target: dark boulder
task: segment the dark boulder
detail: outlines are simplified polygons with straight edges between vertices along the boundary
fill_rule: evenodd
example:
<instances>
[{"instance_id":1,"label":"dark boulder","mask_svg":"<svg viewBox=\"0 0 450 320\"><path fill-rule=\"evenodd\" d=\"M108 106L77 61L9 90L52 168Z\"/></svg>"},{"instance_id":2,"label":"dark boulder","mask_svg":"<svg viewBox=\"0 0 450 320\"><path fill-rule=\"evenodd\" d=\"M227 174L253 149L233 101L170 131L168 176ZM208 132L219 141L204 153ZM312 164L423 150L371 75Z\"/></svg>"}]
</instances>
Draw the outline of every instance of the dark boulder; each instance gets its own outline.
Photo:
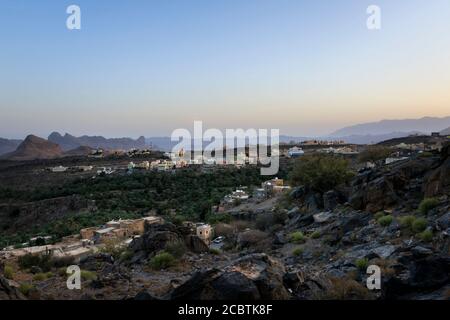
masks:
<instances>
[{"instance_id":1,"label":"dark boulder","mask_svg":"<svg viewBox=\"0 0 450 320\"><path fill-rule=\"evenodd\" d=\"M0 274L0 300L26 300L26 298L17 288L13 287L10 285L8 280L2 276Z\"/></svg>"},{"instance_id":2,"label":"dark boulder","mask_svg":"<svg viewBox=\"0 0 450 320\"><path fill-rule=\"evenodd\" d=\"M264 254L253 254L242 257L236 260L223 270L216 269L216 268L198 272L191 277L188 281L174 289L170 295L170 299L193 300L203 299L218 300L260 300L258 299L270 300L289 299L290 295L283 284L283 277L286 272L282 263Z\"/></svg>"}]
</instances>

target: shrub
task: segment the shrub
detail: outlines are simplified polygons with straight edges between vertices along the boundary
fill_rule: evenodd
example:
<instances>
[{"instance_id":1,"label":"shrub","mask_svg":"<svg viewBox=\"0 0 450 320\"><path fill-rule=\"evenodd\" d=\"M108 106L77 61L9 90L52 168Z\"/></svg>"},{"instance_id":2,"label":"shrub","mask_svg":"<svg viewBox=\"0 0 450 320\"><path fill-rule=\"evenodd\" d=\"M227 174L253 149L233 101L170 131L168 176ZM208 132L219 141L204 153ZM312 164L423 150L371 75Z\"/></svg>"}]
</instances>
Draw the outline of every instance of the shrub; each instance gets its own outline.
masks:
<instances>
[{"instance_id":1,"label":"shrub","mask_svg":"<svg viewBox=\"0 0 450 320\"><path fill-rule=\"evenodd\" d=\"M219 223L215 226L214 231L215 235L218 236L224 236L227 238L231 237L235 232L235 229L231 225L223 223Z\"/></svg>"},{"instance_id":2,"label":"shrub","mask_svg":"<svg viewBox=\"0 0 450 320\"><path fill-rule=\"evenodd\" d=\"M317 239L320 238L321 235L319 231L314 231L311 235L310 237L313 239Z\"/></svg>"},{"instance_id":3,"label":"shrub","mask_svg":"<svg viewBox=\"0 0 450 320\"><path fill-rule=\"evenodd\" d=\"M426 215L430 210L436 207L439 203L439 201L435 198L425 198L420 204L418 210L421 213Z\"/></svg>"},{"instance_id":4,"label":"shrub","mask_svg":"<svg viewBox=\"0 0 450 320\"><path fill-rule=\"evenodd\" d=\"M294 167L289 177L293 186L305 185L318 192L324 193L325 192L332 189L338 185L349 181L353 175L352 171L349 170L349 164L347 160L329 155L307 155L302 157L295 162Z\"/></svg>"},{"instance_id":5,"label":"shrub","mask_svg":"<svg viewBox=\"0 0 450 320\"><path fill-rule=\"evenodd\" d=\"M42 281L50 278L53 277L53 273L52 272L49 272L45 273L39 273L34 275L33 277L33 281Z\"/></svg>"},{"instance_id":6,"label":"shrub","mask_svg":"<svg viewBox=\"0 0 450 320\"><path fill-rule=\"evenodd\" d=\"M174 265L175 265L176 260L172 254L163 251L153 257L150 261L150 267L153 269L158 270L165 269Z\"/></svg>"},{"instance_id":7,"label":"shrub","mask_svg":"<svg viewBox=\"0 0 450 320\"><path fill-rule=\"evenodd\" d=\"M359 300L369 299L371 298L369 290L364 286L360 283L350 278L347 277L343 278L330 278L331 286L321 294L317 296L318 299L333 300L350 300L354 299Z\"/></svg>"},{"instance_id":8,"label":"shrub","mask_svg":"<svg viewBox=\"0 0 450 320\"><path fill-rule=\"evenodd\" d=\"M59 276L66 276L67 274L67 267L60 267L57 272Z\"/></svg>"},{"instance_id":9,"label":"shrub","mask_svg":"<svg viewBox=\"0 0 450 320\"><path fill-rule=\"evenodd\" d=\"M134 254L133 251L126 249L128 250L123 251L120 256L119 260L122 262L129 261L131 260Z\"/></svg>"},{"instance_id":10,"label":"shrub","mask_svg":"<svg viewBox=\"0 0 450 320\"><path fill-rule=\"evenodd\" d=\"M380 225L385 227L390 225L393 221L393 217L391 215L387 215L382 217L377 220Z\"/></svg>"},{"instance_id":11,"label":"shrub","mask_svg":"<svg viewBox=\"0 0 450 320\"><path fill-rule=\"evenodd\" d=\"M298 247L294 249L292 253L294 257L295 256L297 257L303 254L304 249L302 247Z\"/></svg>"},{"instance_id":12,"label":"shrub","mask_svg":"<svg viewBox=\"0 0 450 320\"><path fill-rule=\"evenodd\" d=\"M218 255L222 252L218 249L214 248L210 248L209 251L209 252L214 255Z\"/></svg>"},{"instance_id":13,"label":"shrub","mask_svg":"<svg viewBox=\"0 0 450 320\"><path fill-rule=\"evenodd\" d=\"M412 225L412 232L413 230L416 234L417 233L421 232L425 230L428 224L427 220L424 218L416 218Z\"/></svg>"},{"instance_id":14,"label":"shrub","mask_svg":"<svg viewBox=\"0 0 450 320\"><path fill-rule=\"evenodd\" d=\"M425 242L429 242L432 241L433 237L433 232L430 230L426 230L422 232L418 235L421 240Z\"/></svg>"},{"instance_id":15,"label":"shrub","mask_svg":"<svg viewBox=\"0 0 450 320\"><path fill-rule=\"evenodd\" d=\"M209 224L216 224L221 222L224 223L230 223L231 219L231 215L230 215L226 213L217 213L209 216L208 219L207 218Z\"/></svg>"},{"instance_id":16,"label":"shrub","mask_svg":"<svg viewBox=\"0 0 450 320\"><path fill-rule=\"evenodd\" d=\"M176 258L180 258L184 255L186 251L186 247L184 243L180 241L176 241L178 242L169 243L166 247L165 250Z\"/></svg>"},{"instance_id":17,"label":"shrub","mask_svg":"<svg viewBox=\"0 0 450 320\"><path fill-rule=\"evenodd\" d=\"M368 259L366 258L359 258L361 259L357 259L355 262L356 267L361 270L366 270L368 265Z\"/></svg>"},{"instance_id":18,"label":"shrub","mask_svg":"<svg viewBox=\"0 0 450 320\"><path fill-rule=\"evenodd\" d=\"M414 222L416 218L414 216L410 215L406 216L404 216L399 218L399 220L401 227L408 228L406 229L411 229Z\"/></svg>"},{"instance_id":19,"label":"shrub","mask_svg":"<svg viewBox=\"0 0 450 320\"><path fill-rule=\"evenodd\" d=\"M306 238L302 232L298 231L290 234L289 238L291 242L296 243L302 243L306 241Z\"/></svg>"},{"instance_id":20,"label":"shrub","mask_svg":"<svg viewBox=\"0 0 450 320\"><path fill-rule=\"evenodd\" d=\"M363 151L358 155L358 162L362 163L370 161L373 162L387 158L391 153L392 151L390 148L381 146L369 146Z\"/></svg>"},{"instance_id":21,"label":"shrub","mask_svg":"<svg viewBox=\"0 0 450 320\"><path fill-rule=\"evenodd\" d=\"M81 270L81 278L86 281L95 280L97 279L97 276L95 272L85 270Z\"/></svg>"},{"instance_id":22,"label":"shrub","mask_svg":"<svg viewBox=\"0 0 450 320\"><path fill-rule=\"evenodd\" d=\"M374 217L377 221L386 214L382 211L380 211L378 212L374 215Z\"/></svg>"},{"instance_id":23,"label":"shrub","mask_svg":"<svg viewBox=\"0 0 450 320\"><path fill-rule=\"evenodd\" d=\"M27 254L18 258L18 262L21 269L28 269L34 266L36 266L40 268L45 272L49 271L52 267L53 263L50 255L37 255Z\"/></svg>"},{"instance_id":24,"label":"shrub","mask_svg":"<svg viewBox=\"0 0 450 320\"><path fill-rule=\"evenodd\" d=\"M12 280L14 277L14 268L13 270L12 266L6 265L4 268L4 274L5 278Z\"/></svg>"},{"instance_id":25,"label":"shrub","mask_svg":"<svg viewBox=\"0 0 450 320\"><path fill-rule=\"evenodd\" d=\"M263 232L259 230L249 230L243 232L239 234L238 239L239 244L241 247L245 247L259 244L261 243L268 238L267 233Z\"/></svg>"},{"instance_id":26,"label":"shrub","mask_svg":"<svg viewBox=\"0 0 450 320\"><path fill-rule=\"evenodd\" d=\"M23 295L28 296L30 292L31 291L35 289L35 287L30 283L21 283L19 287L19 290Z\"/></svg>"}]
</instances>

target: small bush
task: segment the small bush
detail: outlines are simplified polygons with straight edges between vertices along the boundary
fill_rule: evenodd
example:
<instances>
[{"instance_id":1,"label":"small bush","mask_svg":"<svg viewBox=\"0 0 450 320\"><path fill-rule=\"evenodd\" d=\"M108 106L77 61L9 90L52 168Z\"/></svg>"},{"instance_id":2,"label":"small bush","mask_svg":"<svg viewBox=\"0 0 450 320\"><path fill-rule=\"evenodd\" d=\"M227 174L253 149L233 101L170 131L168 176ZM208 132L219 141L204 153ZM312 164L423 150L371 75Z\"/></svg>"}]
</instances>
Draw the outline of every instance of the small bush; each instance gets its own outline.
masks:
<instances>
[{"instance_id":1,"label":"small bush","mask_svg":"<svg viewBox=\"0 0 450 320\"><path fill-rule=\"evenodd\" d=\"M176 258L180 258L184 255L186 251L186 247L184 243L180 241L179 241L168 244L165 248L167 252L174 256Z\"/></svg>"},{"instance_id":2,"label":"small bush","mask_svg":"<svg viewBox=\"0 0 450 320\"><path fill-rule=\"evenodd\" d=\"M353 173L350 169L348 161L344 159L330 155L305 155L297 160L289 176L290 181L293 186L305 185L318 192L323 193L332 189L341 184L349 181L353 177Z\"/></svg>"},{"instance_id":3,"label":"small bush","mask_svg":"<svg viewBox=\"0 0 450 320\"><path fill-rule=\"evenodd\" d=\"M215 235L218 236L224 236L227 238L231 237L235 232L235 228L232 226L228 224L223 223L219 223L215 226L214 231Z\"/></svg>"},{"instance_id":4,"label":"small bush","mask_svg":"<svg viewBox=\"0 0 450 320\"><path fill-rule=\"evenodd\" d=\"M393 221L393 217L391 215L387 215L382 217L377 220L380 225L385 227L390 225Z\"/></svg>"},{"instance_id":5,"label":"small bush","mask_svg":"<svg viewBox=\"0 0 450 320\"><path fill-rule=\"evenodd\" d=\"M305 242L306 238L302 232L298 231L290 234L289 238L291 242L296 243L301 243Z\"/></svg>"},{"instance_id":6,"label":"small bush","mask_svg":"<svg viewBox=\"0 0 450 320\"><path fill-rule=\"evenodd\" d=\"M317 296L318 299L329 300L361 300L372 299L369 290L365 286L358 282L350 278L346 277L347 278L331 278L331 284L328 290L324 290L324 293Z\"/></svg>"},{"instance_id":7,"label":"small bush","mask_svg":"<svg viewBox=\"0 0 450 320\"><path fill-rule=\"evenodd\" d=\"M217 213L209 216L208 219L207 218L209 224L225 223L230 223L231 219L231 215L230 215L226 213Z\"/></svg>"},{"instance_id":8,"label":"small bush","mask_svg":"<svg viewBox=\"0 0 450 320\"><path fill-rule=\"evenodd\" d=\"M152 269L159 270L168 268L174 265L175 265L176 261L175 257L171 254L164 251L154 256L150 261L150 266Z\"/></svg>"},{"instance_id":9,"label":"small bush","mask_svg":"<svg viewBox=\"0 0 450 320\"><path fill-rule=\"evenodd\" d=\"M425 198L420 204L418 210L421 213L425 215L428 214L429 211L434 208L439 204L439 201L435 198Z\"/></svg>"},{"instance_id":10,"label":"small bush","mask_svg":"<svg viewBox=\"0 0 450 320\"><path fill-rule=\"evenodd\" d=\"M416 218L413 216L411 215L407 215L409 216L404 216L399 218L400 226L407 229L411 229L414 222Z\"/></svg>"},{"instance_id":11,"label":"small bush","mask_svg":"<svg viewBox=\"0 0 450 320\"><path fill-rule=\"evenodd\" d=\"M126 250L122 252L119 259L121 262L130 261L132 258L134 254L131 250Z\"/></svg>"},{"instance_id":12,"label":"small bush","mask_svg":"<svg viewBox=\"0 0 450 320\"><path fill-rule=\"evenodd\" d=\"M312 239L316 239L320 238L321 235L319 231L314 231L310 236Z\"/></svg>"},{"instance_id":13,"label":"small bush","mask_svg":"<svg viewBox=\"0 0 450 320\"><path fill-rule=\"evenodd\" d=\"M417 233L421 232L425 230L428 224L427 220L424 218L416 218L412 225L412 232L413 230L416 234Z\"/></svg>"},{"instance_id":14,"label":"small bush","mask_svg":"<svg viewBox=\"0 0 450 320\"><path fill-rule=\"evenodd\" d=\"M425 242L429 242L432 241L433 237L433 232L430 230L426 230L422 232L418 235L421 240Z\"/></svg>"},{"instance_id":15,"label":"small bush","mask_svg":"<svg viewBox=\"0 0 450 320\"><path fill-rule=\"evenodd\" d=\"M18 262L21 269L28 269L34 266L36 266L40 268L45 272L49 271L52 267L53 266L53 262L50 255L37 255L27 254L18 258Z\"/></svg>"},{"instance_id":16,"label":"small bush","mask_svg":"<svg viewBox=\"0 0 450 320\"><path fill-rule=\"evenodd\" d=\"M86 281L95 280L97 279L97 276L95 272L85 270L81 270L81 278Z\"/></svg>"},{"instance_id":17,"label":"small bush","mask_svg":"<svg viewBox=\"0 0 450 320\"><path fill-rule=\"evenodd\" d=\"M369 146L363 151L359 153L358 158L358 162L362 163L367 162L373 162L387 158L393 152L390 148L382 146Z\"/></svg>"},{"instance_id":18,"label":"small bush","mask_svg":"<svg viewBox=\"0 0 450 320\"><path fill-rule=\"evenodd\" d=\"M214 255L218 255L222 252L218 249L214 248L210 248L209 251L209 252Z\"/></svg>"},{"instance_id":19,"label":"small bush","mask_svg":"<svg viewBox=\"0 0 450 320\"><path fill-rule=\"evenodd\" d=\"M380 212L377 212L374 216L375 219L378 220L384 216L386 214L382 211L378 211Z\"/></svg>"},{"instance_id":20,"label":"small bush","mask_svg":"<svg viewBox=\"0 0 450 320\"><path fill-rule=\"evenodd\" d=\"M7 265L4 268L4 274L5 278L12 280L14 277L14 270L11 266Z\"/></svg>"},{"instance_id":21,"label":"small bush","mask_svg":"<svg viewBox=\"0 0 450 320\"><path fill-rule=\"evenodd\" d=\"M67 267L60 267L57 272L59 276L66 276L67 274Z\"/></svg>"},{"instance_id":22,"label":"small bush","mask_svg":"<svg viewBox=\"0 0 450 320\"><path fill-rule=\"evenodd\" d=\"M48 272L46 273L39 273L34 275L33 277L33 281L42 281L50 278L54 276L52 272Z\"/></svg>"},{"instance_id":23,"label":"small bush","mask_svg":"<svg viewBox=\"0 0 450 320\"><path fill-rule=\"evenodd\" d=\"M33 276L33 281L42 281L46 279L46 277L45 273L38 273Z\"/></svg>"},{"instance_id":24,"label":"small bush","mask_svg":"<svg viewBox=\"0 0 450 320\"><path fill-rule=\"evenodd\" d=\"M298 247L294 249L292 253L292 255L297 257L303 254L303 250L304 251L302 247Z\"/></svg>"},{"instance_id":25,"label":"small bush","mask_svg":"<svg viewBox=\"0 0 450 320\"><path fill-rule=\"evenodd\" d=\"M19 287L19 290L23 295L28 296L30 292L31 291L35 289L35 288L32 284L28 283L21 283Z\"/></svg>"},{"instance_id":26,"label":"small bush","mask_svg":"<svg viewBox=\"0 0 450 320\"><path fill-rule=\"evenodd\" d=\"M368 259L366 258L359 258L361 259L357 259L355 263L356 267L361 270L366 270L368 265Z\"/></svg>"}]
</instances>

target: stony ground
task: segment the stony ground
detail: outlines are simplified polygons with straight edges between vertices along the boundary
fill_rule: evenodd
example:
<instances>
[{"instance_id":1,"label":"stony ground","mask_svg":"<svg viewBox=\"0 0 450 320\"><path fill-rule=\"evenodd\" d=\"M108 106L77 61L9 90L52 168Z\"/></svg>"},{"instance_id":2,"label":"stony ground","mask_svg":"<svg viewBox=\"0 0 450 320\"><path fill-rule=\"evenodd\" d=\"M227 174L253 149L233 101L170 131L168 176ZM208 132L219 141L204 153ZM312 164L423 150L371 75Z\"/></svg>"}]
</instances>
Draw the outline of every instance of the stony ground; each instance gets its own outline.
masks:
<instances>
[{"instance_id":1,"label":"stony ground","mask_svg":"<svg viewBox=\"0 0 450 320\"><path fill-rule=\"evenodd\" d=\"M35 281L28 270L16 272L13 282L0 275L0 298L67 299L343 299L450 299L450 147L437 157L417 158L400 163L362 171L355 177L350 185L321 194L314 193L302 186L292 190L286 202L284 198L264 209L253 223L238 221L216 226L216 231L228 237L221 252L212 252L185 228L171 224L149 227L145 235L132 243L126 251L119 254L112 252L93 255L79 265L83 270L91 271L96 277L83 280L82 290L68 290L65 283L66 275L56 272L47 279ZM381 290L367 290L367 268L372 265L378 266L381 271ZM163 250L173 252L177 260L162 268L155 268L151 261ZM17 288L22 281L31 281L34 285L25 297ZM431 205L423 206L423 198L433 198ZM173 243L181 244L182 250L174 250Z\"/></svg>"}]
</instances>

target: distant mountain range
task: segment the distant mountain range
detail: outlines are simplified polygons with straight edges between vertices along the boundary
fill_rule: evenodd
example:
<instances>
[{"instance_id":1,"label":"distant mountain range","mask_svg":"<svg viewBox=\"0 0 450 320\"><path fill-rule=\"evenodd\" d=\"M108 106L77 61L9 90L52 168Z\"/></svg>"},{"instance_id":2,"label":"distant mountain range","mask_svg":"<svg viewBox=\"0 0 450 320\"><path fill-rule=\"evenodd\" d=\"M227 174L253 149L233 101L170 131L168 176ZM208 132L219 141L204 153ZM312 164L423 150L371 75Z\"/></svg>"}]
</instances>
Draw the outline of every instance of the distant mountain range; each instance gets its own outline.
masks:
<instances>
[{"instance_id":1,"label":"distant mountain range","mask_svg":"<svg viewBox=\"0 0 450 320\"><path fill-rule=\"evenodd\" d=\"M135 148L140 149L147 147L145 139L143 136L135 140L128 138L116 138L108 139L101 136L86 136L76 137L71 135L67 133L63 136L57 132L54 132L49 135L48 140L52 142L56 143L61 146L64 151L72 150L82 146L89 147L94 149L99 148L107 150L115 150L113 149L127 150Z\"/></svg>"},{"instance_id":2,"label":"distant mountain range","mask_svg":"<svg viewBox=\"0 0 450 320\"><path fill-rule=\"evenodd\" d=\"M440 132L441 135L450 135L450 127L449 127L445 129Z\"/></svg>"},{"instance_id":3,"label":"distant mountain range","mask_svg":"<svg viewBox=\"0 0 450 320\"><path fill-rule=\"evenodd\" d=\"M170 137L154 137L146 138L142 136L135 140L130 138L105 138L101 136L86 136L76 137L67 133L63 136L57 132L52 132L47 140L31 135L23 141L19 140L0 139L0 154L2 158L25 159L36 159L59 156L89 154L92 149L100 148L107 150L127 150L135 148L140 149L151 147L163 151L169 151L179 142L172 142ZM343 140L348 143L363 144L373 144L392 139L406 137L412 135L428 135L432 132L439 132L443 135L450 135L450 116L441 118L431 117L426 117L419 119L386 120L349 126L338 130L326 136L316 137L305 137L280 135L280 143L299 142L312 139L325 140Z\"/></svg>"},{"instance_id":4,"label":"distant mountain range","mask_svg":"<svg viewBox=\"0 0 450 320\"><path fill-rule=\"evenodd\" d=\"M409 133L412 132L420 132L426 134L433 132L438 132L450 126L450 116L441 118L433 117L426 117L418 119L388 120L382 120L382 121L366 123L354 125L342 128L330 134L330 136L338 136L340 137L358 135L382 135L397 132Z\"/></svg>"},{"instance_id":5,"label":"distant mountain range","mask_svg":"<svg viewBox=\"0 0 450 320\"><path fill-rule=\"evenodd\" d=\"M19 145L22 141L23 140L6 139L0 138L0 155L12 152L16 150Z\"/></svg>"}]
</instances>

